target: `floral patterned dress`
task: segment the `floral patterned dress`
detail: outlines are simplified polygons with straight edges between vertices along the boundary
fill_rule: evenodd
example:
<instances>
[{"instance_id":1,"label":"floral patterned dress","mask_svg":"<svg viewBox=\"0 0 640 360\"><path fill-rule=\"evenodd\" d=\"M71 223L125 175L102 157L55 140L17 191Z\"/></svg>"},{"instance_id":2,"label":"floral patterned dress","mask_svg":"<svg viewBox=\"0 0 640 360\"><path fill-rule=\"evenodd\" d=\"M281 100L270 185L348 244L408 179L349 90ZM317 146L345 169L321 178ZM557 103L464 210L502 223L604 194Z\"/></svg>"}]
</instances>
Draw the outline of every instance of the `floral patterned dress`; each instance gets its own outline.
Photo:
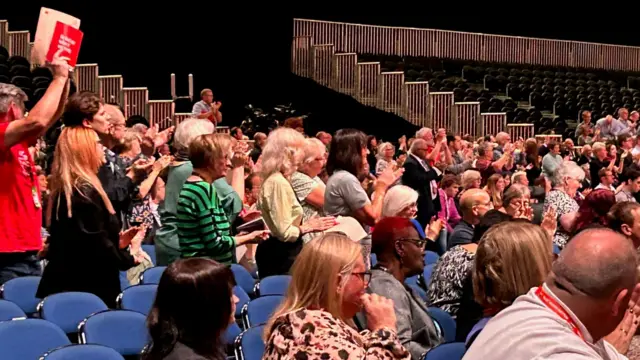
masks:
<instances>
[{"instance_id":1,"label":"floral patterned dress","mask_svg":"<svg viewBox=\"0 0 640 360\"><path fill-rule=\"evenodd\" d=\"M410 360L410 353L402 346L394 330L384 328L374 332L366 331L359 333L345 323L324 310L315 310L302 309L283 315L276 319L272 326L272 332L266 344L263 360L279 360L283 359L308 360L319 359L323 360L372 359L395 359Z\"/></svg>"}]
</instances>

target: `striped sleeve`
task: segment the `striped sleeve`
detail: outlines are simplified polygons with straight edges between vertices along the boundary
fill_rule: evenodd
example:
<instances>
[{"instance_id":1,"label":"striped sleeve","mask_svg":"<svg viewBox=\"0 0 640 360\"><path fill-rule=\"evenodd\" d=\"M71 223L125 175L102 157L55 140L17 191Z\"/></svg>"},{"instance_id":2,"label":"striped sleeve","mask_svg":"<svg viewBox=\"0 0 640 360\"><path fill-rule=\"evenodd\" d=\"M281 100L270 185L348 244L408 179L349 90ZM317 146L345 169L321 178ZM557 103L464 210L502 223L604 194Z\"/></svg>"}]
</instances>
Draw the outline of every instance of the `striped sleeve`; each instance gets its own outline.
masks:
<instances>
[{"instance_id":1,"label":"striped sleeve","mask_svg":"<svg viewBox=\"0 0 640 360\"><path fill-rule=\"evenodd\" d=\"M225 264L230 264L233 260L233 254L235 247L235 241L231 234L231 226L221 206L214 187L206 182L186 182L181 191L178 202L177 223L181 254L182 258L199 257L206 257Z\"/></svg>"}]
</instances>

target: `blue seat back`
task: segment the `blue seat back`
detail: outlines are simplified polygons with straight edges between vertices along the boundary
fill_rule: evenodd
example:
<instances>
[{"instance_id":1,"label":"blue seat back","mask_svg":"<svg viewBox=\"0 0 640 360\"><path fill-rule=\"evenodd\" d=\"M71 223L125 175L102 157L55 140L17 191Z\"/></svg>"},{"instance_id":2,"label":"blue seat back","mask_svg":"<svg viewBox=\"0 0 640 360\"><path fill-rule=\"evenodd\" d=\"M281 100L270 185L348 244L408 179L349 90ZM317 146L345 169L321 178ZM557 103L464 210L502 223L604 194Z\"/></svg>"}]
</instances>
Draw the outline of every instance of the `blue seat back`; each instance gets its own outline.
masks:
<instances>
[{"instance_id":1,"label":"blue seat back","mask_svg":"<svg viewBox=\"0 0 640 360\"><path fill-rule=\"evenodd\" d=\"M166 266L157 266L145 270L140 276L140 283L143 284L159 284L160 279L163 273L166 268Z\"/></svg>"},{"instance_id":2,"label":"blue seat back","mask_svg":"<svg viewBox=\"0 0 640 360\"><path fill-rule=\"evenodd\" d=\"M34 314L37 310L37 306L41 299L37 298L36 294L39 284L41 278L36 276L26 276L12 279L4 283L0 289L3 299L11 301L17 305L27 314Z\"/></svg>"},{"instance_id":3,"label":"blue seat back","mask_svg":"<svg viewBox=\"0 0 640 360\"><path fill-rule=\"evenodd\" d=\"M113 310L95 314L86 319L80 326L79 332L80 336L80 342L83 344L100 344L114 349L123 356L138 355L149 342L149 337L145 322L147 318L142 314L134 311L120 310Z\"/></svg>"},{"instance_id":4,"label":"blue seat back","mask_svg":"<svg viewBox=\"0 0 640 360\"><path fill-rule=\"evenodd\" d=\"M124 358L118 352L111 348L105 346L94 344L85 344L81 345L70 345L55 349L45 354L42 360L83 360L87 359L96 360L123 360Z\"/></svg>"},{"instance_id":5,"label":"blue seat back","mask_svg":"<svg viewBox=\"0 0 640 360\"><path fill-rule=\"evenodd\" d=\"M139 284L125 289L118 297L117 302L120 309L136 311L146 315L148 315L154 303L157 291L158 285L152 284Z\"/></svg>"},{"instance_id":6,"label":"blue seat back","mask_svg":"<svg viewBox=\"0 0 640 360\"><path fill-rule=\"evenodd\" d=\"M439 256L436 252L430 251L426 251L424 259L425 260L425 264L434 264L438 261L439 257Z\"/></svg>"},{"instance_id":7,"label":"blue seat back","mask_svg":"<svg viewBox=\"0 0 640 360\"><path fill-rule=\"evenodd\" d=\"M291 281L291 276L287 275L276 275L264 278L259 282L258 286L258 290L259 296L268 296L277 295L282 296L286 295L287 290Z\"/></svg>"},{"instance_id":8,"label":"blue seat back","mask_svg":"<svg viewBox=\"0 0 640 360\"><path fill-rule=\"evenodd\" d=\"M100 298L93 294L81 292L66 292L51 295L46 297L39 306L40 317L55 324L68 334L77 332L79 324L86 318L95 313L107 310L107 306Z\"/></svg>"},{"instance_id":9,"label":"blue seat back","mask_svg":"<svg viewBox=\"0 0 640 360\"><path fill-rule=\"evenodd\" d=\"M428 287L430 283L433 270L433 269L435 265L433 264L428 264L430 265L425 265L423 272L423 280L427 288L429 288Z\"/></svg>"},{"instance_id":10,"label":"blue seat back","mask_svg":"<svg viewBox=\"0 0 640 360\"><path fill-rule=\"evenodd\" d=\"M119 274L120 285L121 291L125 290L127 288L131 285L127 277L127 272L125 271L120 271Z\"/></svg>"},{"instance_id":11,"label":"blue seat back","mask_svg":"<svg viewBox=\"0 0 640 360\"><path fill-rule=\"evenodd\" d=\"M428 310L431 317L436 322L443 334L442 335L446 342L454 342L456 335L456 323L454 319L446 312L436 307L429 307Z\"/></svg>"},{"instance_id":12,"label":"blue seat back","mask_svg":"<svg viewBox=\"0 0 640 360\"><path fill-rule=\"evenodd\" d=\"M240 265L236 264L232 264L231 267L236 283L239 286L250 296L254 294L255 280L249 272L245 268Z\"/></svg>"},{"instance_id":13,"label":"blue seat back","mask_svg":"<svg viewBox=\"0 0 640 360\"><path fill-rule=\"evenodd\" d=\"M235 345L236 360L261 360L264 353L265 345L262 338L264 330L264 326L256 326L258 327L251 328L243 332L237 339Z\"/></svg>"},{"instance_id":14,"label":"blue seat back","mask_svg":"<svg viewBox=\"0 0 640 360\"><path fill-rule=\"evenodd\" d=\"M264 296L250 301L243 309L243 317L245 324L245 328L249 328L256 325L261 325L267 322L272 314L282 302L285 298L282 296Z\"/></svg>"},{"instance_id":15,"label":"blue seat back","mask_svg":"<svg viewBox=\"0 0 640 360\"><path fill-rule=\"evenodd\" d=\"M19 306L14 303L7 300L0 300L0 321L9 321L15 319L22 318L26 318L26 315Z\"/></svg>"},{"instance_id":16,"label":"blue seat back","mask_svg":"<svg viewBox=\"0 0 640 360\"><path fill-rule=\"evenodd\" d=\"M239 286L236 285L233 290L234 290L234 293L239 300L239 301L236 305L235 317L237 318L241 317L242 310L245 305L251 300L247 293Z\"/></svg>"},{"instance_id":17,"label":"blue seat back","mask_svg":"<svg viewBox=\"0 0 640 360\"><path fill-rule=\"evenodd\" d=\"M464 355L466 350L464 342L453 342L449 343L442 344L432 349L425 354L424 360L461 360Z\"/></svg>"},{"instance_id":18,"label":"blue seat back","mask_svg":"<svg viewBox=\"0 0 640 360\"><path fill-rule=\"evenodd\" d=\"M235 339L241 334L242 330L238 325L234 322L225 330L224 337L225 344L234 344Z\"/></svg>"},{"instance_id":19,"label":"blue seat back","mask_svg":"<svg viewBox=\"0 0 640 360\"><path fill-rule=\"evenodd\" d=\"M68 337L62 330L53 323L40 319L25 319L10 321L0 322L0 357L4 360L12 360L39 359L43 354L52 349L70 344Z\"/></svg>"}]
</instances>

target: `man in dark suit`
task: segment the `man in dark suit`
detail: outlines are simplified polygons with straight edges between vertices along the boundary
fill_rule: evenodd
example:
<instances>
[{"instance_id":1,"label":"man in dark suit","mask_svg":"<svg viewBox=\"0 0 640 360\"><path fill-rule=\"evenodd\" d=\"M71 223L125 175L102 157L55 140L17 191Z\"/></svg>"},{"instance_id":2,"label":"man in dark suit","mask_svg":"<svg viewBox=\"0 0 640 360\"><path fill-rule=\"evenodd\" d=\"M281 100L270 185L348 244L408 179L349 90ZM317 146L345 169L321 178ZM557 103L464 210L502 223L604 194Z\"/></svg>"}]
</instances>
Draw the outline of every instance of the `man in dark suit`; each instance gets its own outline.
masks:
<instances>
[{"instance_id":1,"label":"man in dark suit","mask_svg":"<svg viewBox=\"0 0 640 360\"><path fill-rule=\"evenodd\" d=\"M428 149L426 141L422 139L416 139L412 144L409 155L404 164L404 172L402 176L402 184L407 186L417 191L419 195L417 202L417 219L424 229L429 223L431 218L437 215L441 208L438 190L438 184L442 177L442 173L434 167L429 166L426 160Z\"/></svg>"}]
</instances>

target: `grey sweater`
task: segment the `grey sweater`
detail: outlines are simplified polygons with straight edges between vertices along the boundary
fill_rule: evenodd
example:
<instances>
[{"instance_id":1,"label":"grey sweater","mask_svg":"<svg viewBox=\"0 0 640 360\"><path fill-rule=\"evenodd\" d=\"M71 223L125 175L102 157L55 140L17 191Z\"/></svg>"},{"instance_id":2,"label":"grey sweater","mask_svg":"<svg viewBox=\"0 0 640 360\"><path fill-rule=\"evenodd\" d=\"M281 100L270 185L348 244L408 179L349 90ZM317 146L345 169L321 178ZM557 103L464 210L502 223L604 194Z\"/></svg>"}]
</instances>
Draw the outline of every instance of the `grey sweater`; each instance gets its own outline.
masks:
<instances>
[{"instance_id":1,"label":"grey sweater","mask_svg":"<svg viewBox=\"0 0 640 360\"><path fill-rule=\"evenodd\" d=\"M424 354L432 348L440 344L443 340L437 330L429 314L424 301L407 286L400 282L392 275L379 269L372 269L372 277L369 287L370 292L383 296L389 299L393 300L396 317L397 335L400 341L411 354L413 360L417 360L422 359Z\"/></svg>"}]
</instances>

